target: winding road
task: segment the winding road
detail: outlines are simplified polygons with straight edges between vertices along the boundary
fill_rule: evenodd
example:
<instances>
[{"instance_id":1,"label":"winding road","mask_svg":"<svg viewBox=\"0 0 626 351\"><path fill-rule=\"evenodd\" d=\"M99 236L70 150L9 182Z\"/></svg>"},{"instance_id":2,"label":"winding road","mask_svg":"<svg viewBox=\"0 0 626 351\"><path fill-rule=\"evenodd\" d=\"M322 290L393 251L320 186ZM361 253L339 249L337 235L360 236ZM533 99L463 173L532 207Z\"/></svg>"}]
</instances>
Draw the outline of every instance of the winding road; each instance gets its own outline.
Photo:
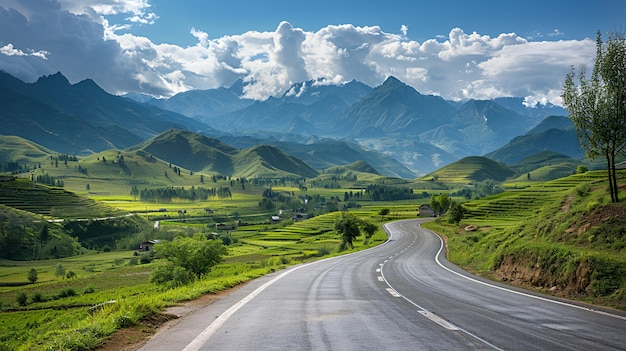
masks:
<instances>
[{"instance_id":1,"label":"winding road","mask_svg":"<svg viewBox=\"0 0 626 351\"><path fill-rule=\"evenodd\" d=\"M550 298L495 283L470 275L446 261L442 242L438 235L420 227L421 220L407 220L385 224L390 241L375 248L353 254L300 265L257 279L222 299L185 317L172 326L156 334L141 350L183 350L187 351L208 350L586 350L626 350L626 315L620 312L605 311Z\"/></svg>"}]
</instances>

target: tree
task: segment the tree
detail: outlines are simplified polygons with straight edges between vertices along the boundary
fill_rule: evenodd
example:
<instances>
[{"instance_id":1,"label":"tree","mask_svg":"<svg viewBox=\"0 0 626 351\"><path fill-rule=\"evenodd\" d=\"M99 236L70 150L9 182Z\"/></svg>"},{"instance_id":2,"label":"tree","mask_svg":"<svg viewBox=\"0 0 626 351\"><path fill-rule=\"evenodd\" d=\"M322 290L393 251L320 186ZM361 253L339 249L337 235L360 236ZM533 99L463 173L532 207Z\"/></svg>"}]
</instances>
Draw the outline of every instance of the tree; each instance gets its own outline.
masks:
<instances>
[{"instance_id":1,"label":"tree","mask_svg":"<svg viewBox=\"0 0 626 351\"><path fill-rule=\"evenodd\" d=\"M616 156L625 150L626 146L626 38L612 34L604 44L598 31L596 43L596 57L590 80L586 77L584 66L580 68L577 86L575 82L575 72L574 68L566 77L562 95L564 107L569 111L569 117L575 125L580 142L588 157L595 159L603 156L607 162L609 189L612 202L619 202L615 164Z\"/></svg>"},{"instance_id":2,"label":"tree","mask_svg":"<svg viewBox=\"0 0 626 351\"><path fill-rule=\"evenodd\" d=\"M441 214L439 215L446 213L450 207L452 201L448 194L446 193L441 193L441 194L433 196L431 198L430 204L436 214Z\"/></svg>"},{"instance_id":3,"label":"tree","mask_svg":"<svg viewBox=\"0 0 626 351\"><path fill-rule=\"evenodd\" d=\"M449 208L448 214L448 218L449 222L456 224L457 224L463 219L465 211L462 205L457 203L454 201L452 201Z\"/></svg>"},{"instance_id":4,"label":"tree","mask_svg":"<svg viewBox=\"0 0 626 351\"><path fill-rule=\"evenodd\" d=\"M197 234L192 237L177 237L172 241L155 245L154 249L157 256L167 259L175 267L182 267L194 278L198 279L210 271L211 267L221 262L227 253L227 248L218 240L210 240L201 234Z\"/></svg>"},{"instance_id":5,"label":"tree","mask_svg":"<svg viewBox=\"0 0 626 351\"><path fill-rule=\"evenodd\" d=\"M25 306L27 305L28 297L25 292L21 292L16 295L16 302L21 306Z\"/></svg>"},{"instance_id":6,"label":"tree","mask_svg":"<svg viewBox=\"0 0 626 351\"><path fill-rule=\"evenodd\" d=\"M343 245L348 245L354 249L353 240L357 237L361 235L359 226L360 222L355 216L351 215L346 215L344 214L339 221L335 222L335 229L341 236Z\"/></svg>"},{"instance_id":7,"label":"tree","mask_svg":"<svg viewBox=\"0 0 626 351\"><path fill-rule=\"evenodd\" d=\"M35 283L38 279L38 274L35 268L33 268L29 271L27 279L28 277L28 279L31 283Z\"/></svg>"},{"instance_id":8,"label":"tree","mask_svg":"<svg viewBox=\"0 0 626 351\"><path fill-rule=\"evenodd\" d=\"M372 223L368 222L367 222L363 224L362 228L365 233L367 239L371 238L376 231L378 230L378 226Z\"/></svg>"},{"instance_id":9,"label":"tree","mask_svg":"<svg viewBox=\"0 0 626 351\"><path fill-rule=\"evenodd\" d=\"M388 215L390 213L390 209L388 208L384 208L380 210L379 209L378 215L382 216L381 217L381 222L384 221L384 216Z\"/></svg>"},{"instance_id":10,"label":"tree","mask_svg":"<svg viewBox=\"0 0 626 351\"><path fill-rule=\"evenodd\" d=\"M64 266L60 263L59 262L56 266L55 271L55 276L60 277L64 277L66 272L66 270Z\"/></svg>"}]
</instances>

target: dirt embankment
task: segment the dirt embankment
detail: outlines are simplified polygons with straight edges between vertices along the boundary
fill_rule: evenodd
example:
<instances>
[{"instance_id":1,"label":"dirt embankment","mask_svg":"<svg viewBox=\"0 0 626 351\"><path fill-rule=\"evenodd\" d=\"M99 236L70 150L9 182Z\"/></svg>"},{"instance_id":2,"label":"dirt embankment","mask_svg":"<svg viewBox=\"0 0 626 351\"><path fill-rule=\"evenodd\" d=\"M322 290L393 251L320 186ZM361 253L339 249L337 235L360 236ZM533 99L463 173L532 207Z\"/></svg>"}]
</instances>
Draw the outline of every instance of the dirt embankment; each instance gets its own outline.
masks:
<instances>
[{"instance_id":1,"label":"dirt embankment","mask_svg":"<svg viewBox=\"0 0 626 351\"><path fill-rule=\"evenodd\" d=\"M623 262L607 257L594 249L602 245L621 252L626 224L626 206L618 204L604 206L600 206L587 212L584 216L580 216L560 235L553 236L564 245L549 245L530 248L526 247L518 251L502 255L492 272L494 278L519 286L542 291L557 296L575 299L584 299L607 304L626 310L626 294L622 293L622 278L626 273ZM567 199L561 211L568 212L571 199ZM584 250L575 250L571 248L579 248Z\"/></svg>"}]
</instances>

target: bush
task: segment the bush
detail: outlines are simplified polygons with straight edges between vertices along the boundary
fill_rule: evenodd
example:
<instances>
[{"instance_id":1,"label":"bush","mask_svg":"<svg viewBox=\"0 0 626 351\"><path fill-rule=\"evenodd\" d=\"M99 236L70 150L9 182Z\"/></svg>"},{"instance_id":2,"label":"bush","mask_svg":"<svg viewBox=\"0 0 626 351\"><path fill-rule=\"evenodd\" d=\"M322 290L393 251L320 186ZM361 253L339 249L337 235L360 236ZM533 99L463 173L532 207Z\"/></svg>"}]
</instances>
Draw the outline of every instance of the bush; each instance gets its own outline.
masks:
<instances>
[{"instance_id":1,"label":"bush","mask_svg":"<svg viewBox=\"0 0 626 351\"><path fill-rule=\"evenodd\" d=\"M176 266L170 262L170 263L159 267L152 273L151 278L151 282L161 285L167 285L171 287L175 287L187 284L193 280L193 276L184 267Z\"/></svg>"},{"instance_id":2,"label":"bush","mask_svg":"<svg viewBox=\"0 0 626 351\"><path fill-rule=\"evenodd\" d=\"M34 284L38 279L38 275L36 269L34 268L32 268L29 272L27 277L30 282Z\"/></svg>"},{"instance_id":3,"label":"bush","mask_svg":"<svg viewBox=\"0 0 626 351\"><path fill-rule=\"evenodd\" d=\"M45 296L40 292L35 292L32 297L32 300L34 303L45 302L46 300Z\"/></svg>"},{"instance_id":4,"label":"bush","mask_svg":"<svg viewBox=\"0 0 626 351\"><path fill-rule=\"evenodd\" d=\"M68 297L75 296L77 295L76 290L72 288L68 288L61 290L58 295L59 298L64 298Z\"/></svg>"},{"instance_id":5,"label":"bush","mask_svg":"<svg viewBox=\"0 0 626 351\"><path fill-rule=\"evenodd\" d=\"M84 294L88 294L93 293L95 292L95 288L93 286L89 286L87 287L86 287L83 293Z\"/></svg>"},{"instance_id":6,"label":"bush","mask_svg":"<svg viewBox=\"0 0 626 351\"><path fill-rule=\"evenodd\" d=\"M317 256L320 257L322 257L326 255L330 254L331 250L328 247L324 246L319 249L318 248L318 252Z\"/></svg>"},{"instance_id":7,"label":"bush","mask_svg":"<svg viewBox=\"0 0 626 351\"><path fill-rule=\"evenodd\" d=\"M140 260L141 264L146 264L150 263L153 259L153 257L152 252L143 252L140 256Z\"/></svg>"},{"instance_id":8,"label":"bush","mask_svg":"<svg viewBox=\"0 0 626 351\"><path fill-rule=\"evenodd\" d=\"M16 302L21 306L25 306L27 305L28 297L25 292L20 292L16 297Z\"/></svg>"}]
</instances>

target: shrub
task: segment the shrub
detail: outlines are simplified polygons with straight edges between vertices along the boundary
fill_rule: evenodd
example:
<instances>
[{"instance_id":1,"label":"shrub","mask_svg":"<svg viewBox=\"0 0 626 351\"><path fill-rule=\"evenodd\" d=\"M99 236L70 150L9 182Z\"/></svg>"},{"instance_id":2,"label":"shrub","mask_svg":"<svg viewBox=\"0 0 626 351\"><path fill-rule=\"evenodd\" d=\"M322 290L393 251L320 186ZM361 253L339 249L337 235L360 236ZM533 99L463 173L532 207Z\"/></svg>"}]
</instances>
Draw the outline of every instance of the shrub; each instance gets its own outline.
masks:
<instances>
[{"instance_id":1,"label":"shrub","mask_svg":"<svg viewBox=\"0 0 626 351\"><path fill-rule=\"evenodd\" d=\"M16 298L16 302L21 306L25 306L27 305L28 297L25 292L21 292L17 294Z\"/></svg>"},{"instance_id":2,"label":"shrub","mask_svg":"<svg viewBox=\"0 0 626 351\"><path fill-rule=\"evenodd\" d=\"M32 300L34 303L45 302L46 300L45 296L40 292L35 292L32 297Z\"/></svg>"},{"instance_id":3,"label":"shrub","mask_svg":"<svg viewBox=\"0 0 626 351\"><path fill-rule=\"evenodd\" d=\"M577 186L575 189L577 195L581 197L584 197L590 193L591 191L592 190L590 185L588 184L584 184Z\"/></svg>"},{"instance_id":4,"label":"shrub","mask_svg":"<svg viewBox=\"0 0 626 351\"><path fill-rule=\"evenodd\" d=\"M170 262L170 263L159 267L152 273L151 278L151 282L161 285L167 285L171 287L175 287L187 284L193 280L193 276L185 268L178 266L176 266Z\"/></svg>"},{"instance_id":5,"label":"shrub","mask_svg":"<svg viewBox=\"0 0 626 351\"><path fill-rule=\"evenodd\" d=\"M153 257L152 252L145 252L140 255L140 261L142 264L146 264L150 263L153 259Z\"/></svg>"},{"instance_id":6,"label":"shrub","mask_svg":"<svg viewBox=\"0 0 626 351\"><path fill-rule=\"evenodd\" d=\"M59 298L64 298L68 297L75 296L77 295L76 290L73 288L68 288L61 290L58 295Z\"/></svg>"},{"instance_id":7,"label":"shrub","mask_svg":"<svg viewBox=\"0 0 626 351\"><path fill-rule=\"evenodd\" d=\"M328 247L324 246L319 249L318 250L318 256L321 257L330 254L331 250Z\"/></svg>"},{"instance_id":8,"label":"shrub","mask_svg":"<svg viewBox=\"0 0 626 351\"><path fill-rule=\"evenodd\" d=\"M27 279L28 277L28 279L31 283L35 283L38 279L38 275L36 270L37 269L33 268L29 271Z\"/></svg>"},{"instance_id":9,"label":"shrub","mask_svg":"<svg viewBox=\"0 0 626 351\"><path fill-rule=\"evenodd\" d=\"M87 294L94 293L95 291L95 287L91 286L87 286L89 287L86 287L83 293L83 294Z\"/></svg>"}]
</instances>

